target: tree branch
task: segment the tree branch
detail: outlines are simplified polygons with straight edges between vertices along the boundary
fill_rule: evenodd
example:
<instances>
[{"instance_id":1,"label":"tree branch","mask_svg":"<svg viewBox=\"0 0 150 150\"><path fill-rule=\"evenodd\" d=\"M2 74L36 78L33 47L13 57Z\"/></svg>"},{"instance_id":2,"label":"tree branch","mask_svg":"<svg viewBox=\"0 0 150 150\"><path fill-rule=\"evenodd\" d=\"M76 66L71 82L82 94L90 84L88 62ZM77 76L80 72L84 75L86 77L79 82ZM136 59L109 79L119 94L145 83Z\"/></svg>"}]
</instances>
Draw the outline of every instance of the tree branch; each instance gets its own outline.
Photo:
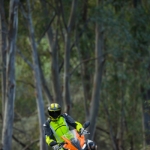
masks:
<instances>
[{"instance_id":1,"label":"tree branch","mask_svg":"<svg viewBox=\"0 0 150 150\"><path fill-rule=\"evenodd\" d=\"M109 135L110 134L107 130L100 128L102 127L97 126L96 129L104 132Z\"/></svg>"},{"instance_id":2,"label":"tree branch","mask_svg":"<svg viewBox=\"0 0 150 150\"><path fill-rule=\"evenodd\" d=\"M28 59L23 55L19 49L20 48L17 48L17 52L21 57L24 61L25 62L27 63L29 67L33 70L33 66L29 60L28 62Z\"/></svg>"},{"instance_id":3,"label":"tree branch","mask_svg":"<svg viewBox=\"0 0 150 150\"><path fill-rule=\"evenodd\" d=\"M64 26L67 31L67 26L64 15L64 11L62 3L62 0L59 0L60 2L61 14Z\"/></svg>"},{"instance_id":4,"label":"tree branch","mask_svg":"<svg viewBox=\"0 0 150 150\"><path fill-rule=\"evenodd\" d=\"M29 148L30 147L34 144L40 141L38 140L40 139L35 139L37 140L31 141L32 142L21 150L28 150Z\"/></svg>"},{"instance_id":5,"label":"tree branch","mask_svg":"<svg viewBox=\"0 0 150 150\"><path fill-rule=\"evenodd\" d=\"M77 0L73 0L72 3L71 11L68 23L68 29L66 29L70 32L75 24L76 10L77 4Z\"/></svg>"},{"instance_id":6,"label":"tree branch","mask_svg":"<svg viewBox=\"0 0 150 150\"><path fill-rule=\"evenodd\" d=\"M23 143L13 135L12 134L13 139L23 147L25 147L27 146ZM29 150L30 150L30 148L26 149Z\"/></svg>"},{"instance_id":7,"label":"tree branch","mask_svg":"<svg viewBox=\"0 0 150 150\"><path fill-rule=\"evenodd\" d=\"M99 57L93 57L95 58L86 59L81 62L71 71L70 76L71 76L78 67L83 63L95 60L101 58ZM101 57L105 57L103 56L105 55L101 56ZM103 63L105 60L104 58Z\"/></svg>"},{"instance_id":8,"label":"tree branch","mask_svg":"<svg viewBox=\"0 0 150 150\"><path fill-rule=\"evenodd\" d=\"M26 82L22 80L17 80L17 82L19 82L23 83L27 85L31 85L30 86L35 89L35 87L32 83Z\"/></svg>"},{"instance_id":9,"label":"tree branch","mask_svg":"<svg viewBox=\"0 0 150 150\"><path fill-rule=\"evenodd\" d=\"M55 16L56 18L56 13L55 13L47 26L41 36L37 42L37 44L39 44L41 40L49 29L51 25L54 20Z\"/></svg>"}]
</instances>

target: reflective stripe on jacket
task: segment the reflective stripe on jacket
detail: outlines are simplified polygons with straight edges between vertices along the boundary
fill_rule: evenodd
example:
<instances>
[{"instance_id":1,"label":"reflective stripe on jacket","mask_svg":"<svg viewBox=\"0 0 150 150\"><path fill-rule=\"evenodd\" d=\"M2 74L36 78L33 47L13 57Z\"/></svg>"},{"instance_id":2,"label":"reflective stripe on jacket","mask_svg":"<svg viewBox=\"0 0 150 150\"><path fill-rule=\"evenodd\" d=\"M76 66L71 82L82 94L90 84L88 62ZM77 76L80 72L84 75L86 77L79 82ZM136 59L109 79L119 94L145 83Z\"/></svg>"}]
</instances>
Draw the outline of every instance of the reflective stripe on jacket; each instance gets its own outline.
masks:
<instances>
[{"instance_id":1,"label":"reflective stripe on jacket","mask_svg":"<svg viewBox=\"0 0 150 150\"><path fill-rule=\"evenodd\" d=\"M57 142L62 142L63 140L62 141L61 136L68 132L69 130L69 128L66 122L64 117L60 116L58 120L56 121L51 121L50 123L50 127L53 133L53 135L55 138Z\"/></svg>"}]
</instances>

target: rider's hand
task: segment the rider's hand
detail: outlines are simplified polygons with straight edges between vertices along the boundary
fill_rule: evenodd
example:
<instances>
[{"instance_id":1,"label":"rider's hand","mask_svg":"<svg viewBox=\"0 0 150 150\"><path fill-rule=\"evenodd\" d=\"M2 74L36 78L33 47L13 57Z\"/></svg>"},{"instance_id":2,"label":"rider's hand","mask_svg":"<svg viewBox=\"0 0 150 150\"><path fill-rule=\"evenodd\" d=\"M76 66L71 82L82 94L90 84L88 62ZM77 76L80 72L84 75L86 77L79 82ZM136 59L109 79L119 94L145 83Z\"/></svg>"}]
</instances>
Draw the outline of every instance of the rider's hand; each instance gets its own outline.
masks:
<instances>
[{"instance_id":1,"label":"rider's hand","mask_svg":"<svg viewBox=\"0 0 150 150\"><path fill-rule=\"evenodd\" d=\"M79 132L81 135L84 131L84 128L80 128Z\"/></svg>"},{"instance_id":2,"label":"rider's hand","mask_svg":"<svg viewBox=\"0 0 150 150\"><path fill-rule=\"evenodd\" d=\"M79 134L82 135L90 134L88 131L83 128L81 128Z\"/></svg>"}]
</instances>

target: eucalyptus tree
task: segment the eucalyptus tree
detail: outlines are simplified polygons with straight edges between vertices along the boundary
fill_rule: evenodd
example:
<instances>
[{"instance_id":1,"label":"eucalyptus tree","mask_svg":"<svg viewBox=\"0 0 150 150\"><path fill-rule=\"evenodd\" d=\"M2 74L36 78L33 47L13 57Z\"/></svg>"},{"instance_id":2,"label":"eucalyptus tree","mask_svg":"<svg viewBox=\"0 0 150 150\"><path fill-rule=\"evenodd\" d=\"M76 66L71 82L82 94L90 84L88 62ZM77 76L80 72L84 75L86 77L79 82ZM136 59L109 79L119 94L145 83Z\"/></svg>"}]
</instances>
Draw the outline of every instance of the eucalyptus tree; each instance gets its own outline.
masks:
<instances>
[{"instance_id":1,"label":"eucalyptus tree","mask_svg":"<svg viewBox=\"0 0 150 150\"><path fill-rule=\"evenodd\" d=\"M93 140L94 134L94 133L96 126L96 121L98 114L100 99L100 91L102 79L104 63L103 48L104 50L104 38L103 34L104 34L103 28L103 24L97 21L96 20L95 35L95 56L96 60L95 61L95 71L93 85L92 97L91 101L90 116L90 120L91 124L89 130L91 134L90 136ZM100 2L100 0L98 0L97 3L97 8L100 4L103 5Z\"/></svg>"},{"instance_id":2,"label":"eucalyptus tree","mask_svg":"<svg viewBox=\"0 0 150 150\"><path fill-rule=\"evenodd\" d=\"M70 74L69 70L70 64L70 43L71 33L74 28L76 19L76 14L77 4L78 0L73 0L72 3L71 11L68 23L66 28L65 39L65 47L64 62L64 98L66 109L65 107L66 112L70 113L71 102L70 97L70 91L69 80L70 76L69 78Z\"/></svg>"},{"instance_id":3,"label":"eucalyptus tree","mask_svg":"<svg viewBox=\"0 0 150 150\"><path fill-rule=\"evenodd\" d=\"M87 46L91 44L89 44L87 44L87 40L88 40L88 43L90 43L91 39L94 38L94 34L91 34L92 31L90 31L88 27L91 17L90 19L88 15L89 11L88 9L90 4L88 0L83 0L83 3L80 12L78 16L80 16L79 20L77 22L77 29L76 34L75 45L77 49L80 65L81 79L83 90L84 100L85 116L86 120L88 120L89 114L89 105L91 98L91 80L92 76L90 71L89 62L93 60L93 57L91 60L91 49L93 49L89 46ZM85 39L86 36L87 38L89 33L91 38L86 40ZM87 51L88 48L88 53Z\"/></svg>"},{"instance_id":4,"label":"eucalyptus tree","mask_svg":"<svg viewBox=\"0 0 150 150\"><path fill-rule=\"evenodd\" d=\"M33 28L31 12L30 2L31 1L27 0L28 14L28 18L27 16L28 22L29 32L31 44L32 50L33 67L34 78L35 82L36 93L36 97L38 112L39 119L40 135L40 149L42 150L46 150L47 146L46 148L45 138L45 135L43 131L43 125L45 121L44 107L42 91L41 87L41 83L40 72L38 58L37 50L34 34L34 28Z\"/></svg>"},{"instance_id":5,"label":"eucalyptus tree","mask_svg":"<svg viewBox=\"0 0 150 150\"><path fill-rule=\"evenodd\" d=\"M14 110L15 92L16 85L15 76L15 60L16 42L17 35L18 21L18 6L19 0L11 0L10 3L9 15L8 34L8 45L6 53L7 53L6 70L6 94L4 90L5 98L5 102L3 122L2 139L2 145L4 150L7 150L12 148L12 138L13 128L14 114ZM6 46L4 41L4 47Z\"/></svg>"},{"instance_id":6,"label":"eucalyptus tree","mask_svg":"<svg viewBox=\"0 0 150 150\"><path fill-rule=\"evenodd\" d=\"M57 8L56 9L52 9L52 13L53 11L55 15L54 14L51 20L47 30L46 29L46 33L49 45L49 53L52 60L51 63L52 83L53 81L53 99L54 101L59 103L61 105L63 104L62 99L61 86L60 82L59 69L59 65L58 61L59 63L58 56L58 29L54 29L52 28L52 24L54 21L56 14L56 13L60 11L57 10L58 7L57 4L58 6L58 1L56 1L55 3L54 1L54 6L55 4ZM40 0L43 12L43 14L45 17L48 13L48 8L46 2L44 0ZM54 34L53 30L57 30L56 31ZM57 22L57 27L58 25L58 20ZM61 16L58 16L58 17L59 18ZM61 15L59 14L57 14L57 15ZM58 11L56 12L56 10Z\"/></svg>"},{"instance_id":7,"label":"eucalyptus tree","mask_svg":"<svg viewBox=\"0 0 150 150\"><path fill-rule=\"evenodd\" d=\"M75 17L77 6L77 0L73 0L72 2L72 6L70 12L70 16L68 20L68 25L65 21L64 16L64 11L63 6L64 8L63 2L58 0L55 4L54 2L56 16L57 20L55 26L56 24L57 28L50 26L47 31L47 35L49 43L51 56L52 60L52 66L51 64L52 74L54 93L54 100L61 104L63 104L63 98L64 100L65 106L64 110L69 113L70 113L71 102L70 99L69 80L69 76L70 56L70 48L71 50L70 39L71 39L70 35L74 29L75 23L76 18ZM63 85L61 86L60 81L59 67L58 52L58 44L59 46L58 39L59 27L60 21L62 21L63 27L65 31L65 32L63 35L65 40L64 43L65 47L64 54L64 83L61 83L65 85ZM45 12L46 15L48 13L47 8L44 1L41 0L42 5ZM61 88L63 86L63 90L62 92ZM55 33L51 31L55 30ZM63 97L62 98L62 94L63 92Z\"/></svg>"},{"instance_id":8,"label":"eucalyptus tree","mask_svg":"<svg viewBox=\"0 0 150 150\"><path fill-rule=\"evenodd\" d=\"M0 36L1 34L0 39L0 46L1 52L0 50L1 56L1 73L2 71L1 75L2 74L1 78L2 82L1 81L2 89L2 116L3 116L5 104L6 88L6 56L7 40L7 33L8 33L7 29L6 20L4 6L4 1L2 0L0 2L0 33L1 31Z\"/></svg>"}]
</instances>

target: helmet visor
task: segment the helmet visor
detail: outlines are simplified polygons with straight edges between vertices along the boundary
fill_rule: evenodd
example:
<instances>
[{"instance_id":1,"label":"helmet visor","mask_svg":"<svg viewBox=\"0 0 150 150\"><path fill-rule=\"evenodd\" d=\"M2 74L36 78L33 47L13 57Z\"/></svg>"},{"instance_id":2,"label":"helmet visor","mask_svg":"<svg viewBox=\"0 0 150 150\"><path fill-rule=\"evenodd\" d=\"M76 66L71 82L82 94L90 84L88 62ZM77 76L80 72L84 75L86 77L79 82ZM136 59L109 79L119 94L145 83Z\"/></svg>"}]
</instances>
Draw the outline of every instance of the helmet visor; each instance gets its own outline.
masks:
<instances>
[{"instance_id":1,"label":"helmet visor","mask_svg":"<svg viewBox=\"0 0 150 150\"><path fill-rule=\"evenodd\" d=\"M59 117L61 113L61 110L57 111L48 111L49 115L53 118L55 119Z\"/></svg>"}]
</instances>

